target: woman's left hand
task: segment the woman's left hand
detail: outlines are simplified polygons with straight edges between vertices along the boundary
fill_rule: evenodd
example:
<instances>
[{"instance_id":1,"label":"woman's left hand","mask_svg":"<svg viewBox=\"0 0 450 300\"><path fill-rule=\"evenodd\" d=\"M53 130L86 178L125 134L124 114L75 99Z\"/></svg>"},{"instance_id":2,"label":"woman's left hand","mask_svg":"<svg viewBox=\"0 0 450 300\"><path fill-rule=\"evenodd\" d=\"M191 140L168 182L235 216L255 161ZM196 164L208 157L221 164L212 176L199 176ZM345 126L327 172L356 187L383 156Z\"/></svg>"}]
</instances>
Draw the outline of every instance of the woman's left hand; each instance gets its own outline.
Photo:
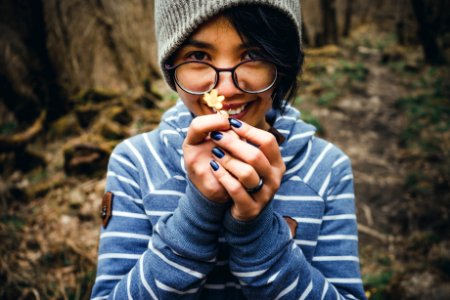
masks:
<instances>
[{"instance_id":1,"label":"woman's left hand","mask_svg":"<svg viewBox=\"0 0 450 300\"><path fill-rule=\"evenodd\" d=\"M269 203L280 186L282 177L286 168L284 163L275 137L269 132L251 126L241 121L234 120L241 124L240 128L231 126L236 135L225 132L211 133L212 140L216 143L217 147L213 151L213 158L217 165L213 173L226 190L234 202L231 209L232 216L238 220L245 221L249 221L257 217L265 207ZM257 187L261 178L263 182L263 187L258 191L250 194L247 190Z\"/></svg>"}]
</instances>

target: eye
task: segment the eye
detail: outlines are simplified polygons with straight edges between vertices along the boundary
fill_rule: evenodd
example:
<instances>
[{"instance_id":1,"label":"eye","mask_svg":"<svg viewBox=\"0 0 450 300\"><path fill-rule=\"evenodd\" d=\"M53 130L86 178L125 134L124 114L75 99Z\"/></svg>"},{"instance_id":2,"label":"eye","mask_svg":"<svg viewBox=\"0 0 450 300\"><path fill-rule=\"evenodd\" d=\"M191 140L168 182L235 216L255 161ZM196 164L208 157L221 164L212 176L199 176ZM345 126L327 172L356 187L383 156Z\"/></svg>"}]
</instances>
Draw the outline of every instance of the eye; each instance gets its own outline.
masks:
<instances>
[{"instance_id":1,"label":"eye","mask_svg":"<svg viewBox=\"0 0 450 300\"><path fill-rule=\"evenodd\" d=\"M208 58L208 56L205 52L199 51L193 51L186 54L186 58L191 60L200 61L204 60Z\"/></svg>"},{"instance_id":2,"label":"eye","mask_svg":"<svg viewBox=\"0 0 450 300\"><path fill-rule=\"evenodd\" d=\"M263 55L262 50L258 49L250 49L243 53L242 58L244 60L253 60L262 59L263 57Z\"/></svg>"}]
</instances>

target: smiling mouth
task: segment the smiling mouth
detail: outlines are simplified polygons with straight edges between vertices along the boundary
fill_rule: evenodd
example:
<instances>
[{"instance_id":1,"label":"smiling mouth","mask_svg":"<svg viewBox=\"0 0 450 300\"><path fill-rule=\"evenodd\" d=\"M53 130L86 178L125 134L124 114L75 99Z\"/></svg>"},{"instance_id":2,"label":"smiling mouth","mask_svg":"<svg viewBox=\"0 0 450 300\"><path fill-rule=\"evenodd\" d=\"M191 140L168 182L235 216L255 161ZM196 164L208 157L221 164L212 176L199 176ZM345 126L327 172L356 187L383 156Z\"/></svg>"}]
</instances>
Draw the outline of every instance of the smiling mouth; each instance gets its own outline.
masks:
<instances>
[{"instance_id":1,"label":"smiling mouth","mask_svg":"<svg viewBox=\"0 0 450 300\"><path fill-rule=\"evenodd\" d=\"M235 115L239 114L244 111L247 105L247 103L246 103L241 106L233 108L227 109L228 110L223 109L220 111L223 111L227 113L229 115ZM212 108L214 112L216 112L218 111L214 108Z\"/></svg>"}]
</instances>

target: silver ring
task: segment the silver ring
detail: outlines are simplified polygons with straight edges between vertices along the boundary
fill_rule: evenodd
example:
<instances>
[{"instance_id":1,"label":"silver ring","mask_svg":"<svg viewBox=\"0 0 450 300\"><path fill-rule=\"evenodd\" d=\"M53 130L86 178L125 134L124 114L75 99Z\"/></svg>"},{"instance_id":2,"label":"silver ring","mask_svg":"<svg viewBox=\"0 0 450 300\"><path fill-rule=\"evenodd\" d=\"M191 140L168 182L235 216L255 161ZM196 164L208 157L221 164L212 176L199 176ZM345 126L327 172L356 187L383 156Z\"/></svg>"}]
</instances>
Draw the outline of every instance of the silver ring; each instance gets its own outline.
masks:
<instances>
[{"instance_id":1,"label":"silver ring","mask_svg":"<svg viewBox=\"0 0 450 300\"><path fill-rule=\"evenodd\" d=\"M252 188L247 188L246 190L248 194L253 194L261 190L263 186L264 183L262 178L260 177L259 181L257 186Z\"/></svg>"}]
</instances>

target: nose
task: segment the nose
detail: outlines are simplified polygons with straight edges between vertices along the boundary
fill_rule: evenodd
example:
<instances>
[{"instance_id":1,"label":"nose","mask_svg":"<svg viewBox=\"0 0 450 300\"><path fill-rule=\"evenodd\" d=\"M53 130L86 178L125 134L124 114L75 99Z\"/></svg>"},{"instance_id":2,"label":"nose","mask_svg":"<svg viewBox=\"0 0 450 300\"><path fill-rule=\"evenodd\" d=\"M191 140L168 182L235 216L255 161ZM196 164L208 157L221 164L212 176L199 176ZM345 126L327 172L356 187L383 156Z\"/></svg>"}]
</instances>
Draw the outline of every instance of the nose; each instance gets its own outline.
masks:
<instances>
[{"instance_id":1,"label":"nose","mask_svg":"<svg viewBox=\"0 0 450 300\"><path fill-rule=\"evenodd\" d=\"M243 93L238 89L234 83L232 76L232 73L227 71L223 71L219 73L218 85L217 83L216 89L218 90L220 96L221 95L222 95L226 98L228 98L238 94L239 94Z\"/></svg>"}]
</instances>

